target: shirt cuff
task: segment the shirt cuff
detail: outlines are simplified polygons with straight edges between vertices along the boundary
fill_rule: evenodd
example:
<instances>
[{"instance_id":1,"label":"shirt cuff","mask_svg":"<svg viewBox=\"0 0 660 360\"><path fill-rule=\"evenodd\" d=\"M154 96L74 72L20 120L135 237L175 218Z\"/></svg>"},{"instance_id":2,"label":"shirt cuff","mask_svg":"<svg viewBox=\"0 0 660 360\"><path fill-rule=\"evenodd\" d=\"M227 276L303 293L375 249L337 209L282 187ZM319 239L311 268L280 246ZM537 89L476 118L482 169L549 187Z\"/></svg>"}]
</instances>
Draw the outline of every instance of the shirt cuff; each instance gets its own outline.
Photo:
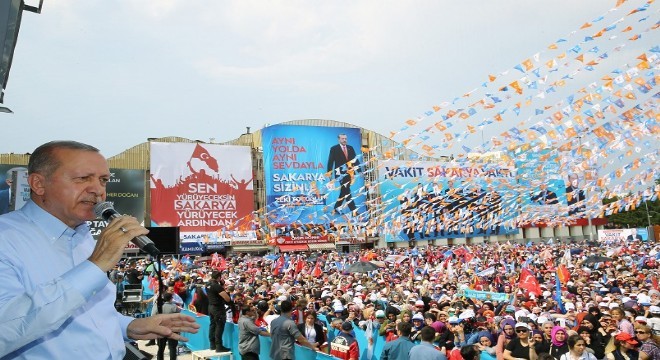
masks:
<instances>
[{"instance_id":1,"label":"shirt cuff","mask_svg":"<svg viewBox=\"0 0 660 360\"><path fill-rule=\"evenodd\" d=\"M73 289L78 291L85 299L87 301L99 291L103 289L107 285L108 279L105 273L97 266L88 260L87 260L74 268L63 275L62 279L68 283Z\"/></svg>"}]
</instances>

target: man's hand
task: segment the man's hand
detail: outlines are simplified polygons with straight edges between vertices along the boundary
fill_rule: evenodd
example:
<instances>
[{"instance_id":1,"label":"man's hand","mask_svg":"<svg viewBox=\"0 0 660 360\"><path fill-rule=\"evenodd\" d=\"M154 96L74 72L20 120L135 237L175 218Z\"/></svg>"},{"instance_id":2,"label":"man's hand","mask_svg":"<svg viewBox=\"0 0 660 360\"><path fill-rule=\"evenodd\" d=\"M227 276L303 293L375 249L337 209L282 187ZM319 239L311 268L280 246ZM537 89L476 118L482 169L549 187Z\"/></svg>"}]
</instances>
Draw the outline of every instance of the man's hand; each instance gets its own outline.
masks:
<instances>
[{"instance_id":1,"label":"man's hand","mask_svg":"<svg viewBox=\"0 0 660 360\"><path fill-rule=\"evenodd\" d=\"M127 336L132 339L139 340L146 340L164 337L181 341L188 341L188 339L180 335L181 332L193 333L197 333L200 325L196 323L195 319L189 316L180 314L160 314L150 317L136 319L129 323L127 330Z\"/></svg>"},{"instance_id":2,"label":"man's hand","mask_svg":"<svg viewBox=\"0 0 660 360\"><path fill-rule=\"evenodd\" d=\"M106 228L102 231L93 251L89 258L90 261L99 267L103 272L111 271L120 259L128 242L135 237L141 235L145 235L150 231L140 225L136 218L129 216L123 216L111 221Z\"/></svg>"}]
</instances>

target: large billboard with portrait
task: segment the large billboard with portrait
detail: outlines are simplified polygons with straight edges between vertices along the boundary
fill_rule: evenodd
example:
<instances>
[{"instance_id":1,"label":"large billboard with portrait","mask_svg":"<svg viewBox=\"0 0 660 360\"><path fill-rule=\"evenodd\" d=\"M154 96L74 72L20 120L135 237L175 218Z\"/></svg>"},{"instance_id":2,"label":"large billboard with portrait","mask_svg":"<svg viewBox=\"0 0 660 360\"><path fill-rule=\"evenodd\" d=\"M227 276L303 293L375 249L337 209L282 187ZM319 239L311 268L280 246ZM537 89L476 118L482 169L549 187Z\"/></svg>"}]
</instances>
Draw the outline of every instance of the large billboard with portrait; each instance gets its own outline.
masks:
<instances>
[{"instance_id":1,"label":"large billboard with portrait","mask_svg":"<svg viewBox=\"0 0 660 360\"><path fill-rule=\"evenodd\" d=\"M106 201L114 203L114 207L119 213L131 215L136 218L140 223L144 223L145 215L145 171L143 170L110 168L110 178L106 186ZM107 226L107 222L101 219L92 221L88 221L92 235L97 238L101 231ZM135 248L133 244L129 243L128 248Z\"/></svg>"},{"instance_id":2,"label":"large billboard with portrait","mask_svg":"<svg viewBox=\"0 0 660 360\"><path fill-rule=\"evenodd\" d=\"M29 200L30 193L26 178L27 178L27 166L6 164L0 164L0 215L20 208L25 202ZM14 178L18 181L12 186L12 182Z\"/></svg>"},{"instance_id":3,"label":"large billboard with portrait","mask_svg":"<svg viewBox=\"0 0 660 360\"><path fill-rule=\"evenodd\" d=\"M568 208L566 198L566 183L562 177L561 162L557 152L549 149L544 149L537 151L528 151L518 156L516 162L516 167L518 168L519 182L520 188L527 190L521 194L521 213L524 214L521 225L541 223L552 223L566 218Z\"/></svg>"},{"instance_id":4,"label":"large billboard with portrait","mask_svg":"<svg viewBox=\"0 0 660 360\"><path fill-rule=\"evenodd\" d=\"M383 202L383 217L384 229L383 234L388 242L497 235L518 233L516 225L518 191L515 182L515 168L498 164L467 164L415 161L386 160L378 163L380 191Z\"/></svg>"},{"instance_id":5,"label":"large billboard with portrait","mask_svg":"<svg viewBox=\"0 0 660 360\"><path fill-rule=\"evenodd\" d=\"M291 224L297 222L304 224L346 223L351 219L366 215L365 206L366 197L363 173L363 161L361 147L361 134L358 128L276 125L262 129L265 182L267 205L267 220L272 224Z\"/></svg>"},{"instance_id":6,"label":"large billboard with portrait","mask_svg":"<svg viewBox=\"0 0 660 360\"><path fill-rule=\"evenodd\" d=\"M251 226L252 214L254 207L253 181L251 151L249 147L243 146L191 143L169 143L151 142L150 184L151 204L151 226L172 226L180 228L181 248L209 249L214 245L229 245L229 240L222 234L227 234L229 230L236 230Z\"/></svg>"}]
</instances>

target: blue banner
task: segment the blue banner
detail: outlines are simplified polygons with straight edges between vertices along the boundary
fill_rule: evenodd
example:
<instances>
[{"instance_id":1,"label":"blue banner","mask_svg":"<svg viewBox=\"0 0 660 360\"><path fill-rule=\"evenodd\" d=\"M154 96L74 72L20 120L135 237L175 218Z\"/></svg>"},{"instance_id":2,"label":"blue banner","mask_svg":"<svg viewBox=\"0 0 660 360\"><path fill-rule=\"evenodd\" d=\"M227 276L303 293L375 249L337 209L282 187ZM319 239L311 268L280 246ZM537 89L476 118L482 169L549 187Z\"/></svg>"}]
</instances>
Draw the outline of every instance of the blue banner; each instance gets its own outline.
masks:
<instances>
[{"instance_id":1,"label":"blue banner","mask_svg":"<svg viewBox=\"0 0 660 360\"><path fill-rule=\"evenodd\" d=\"M461 294L463 296L469 298L480 300L485 300L502 302L503 301L505 302L510 300L511 294L493 292L479 291L469 289L465 289Z\"/></svg>"},{"instance_id":2,"label":"blue banner","mask_svg":"<svg viewBox=\"0 0 660 360\"><path fill-rule=\"evenodd\" d=\"M498 235L503 234L513 234L519 232L514 220L517 215L518 206L517 202L518 192L515 182L515 168L501 164L490 163L465 165L441 162L387 160L379 163L379 175L380 191L384 206L385 222L390 228L382 233L387 242Z\"/></svg>"},{"instance_id":3,"label":"blue banner","mask_svg":"<svg viewBox=\"0 0 660 360\"><path fill-rule=\"evenodd\" d=\"M281 125L276 125L262 129L262 139L268 220L272 224L288 225L297 222L304 224L313 224L346 223L350 219L365 214L366 193L364 183L360 128L351 128Z\"/></svg>"}]
</instances>

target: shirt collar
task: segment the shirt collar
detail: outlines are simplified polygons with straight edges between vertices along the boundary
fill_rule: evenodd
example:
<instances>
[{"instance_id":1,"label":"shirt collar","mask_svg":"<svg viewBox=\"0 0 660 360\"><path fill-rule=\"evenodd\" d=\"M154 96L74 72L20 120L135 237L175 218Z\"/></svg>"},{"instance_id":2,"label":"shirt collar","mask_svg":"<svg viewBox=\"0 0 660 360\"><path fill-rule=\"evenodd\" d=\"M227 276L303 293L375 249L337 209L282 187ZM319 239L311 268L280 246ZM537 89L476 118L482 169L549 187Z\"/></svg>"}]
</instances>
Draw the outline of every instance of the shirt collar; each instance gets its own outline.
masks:
<instances>
[{"instance_id":1,"label":"shirt collar","mask_svg":"<svg viewBox=\"0 0 660 360\"><path fill-rule=\"evenodd\" d=\"M74 229L69 227L60 220L39 206L30 199L20 210L46 235L51 242L54 242L62 236L68 233L68 236L73 236L75 232L83 234L90 229L85 221Z\"/></svg>"}]
</instances>

